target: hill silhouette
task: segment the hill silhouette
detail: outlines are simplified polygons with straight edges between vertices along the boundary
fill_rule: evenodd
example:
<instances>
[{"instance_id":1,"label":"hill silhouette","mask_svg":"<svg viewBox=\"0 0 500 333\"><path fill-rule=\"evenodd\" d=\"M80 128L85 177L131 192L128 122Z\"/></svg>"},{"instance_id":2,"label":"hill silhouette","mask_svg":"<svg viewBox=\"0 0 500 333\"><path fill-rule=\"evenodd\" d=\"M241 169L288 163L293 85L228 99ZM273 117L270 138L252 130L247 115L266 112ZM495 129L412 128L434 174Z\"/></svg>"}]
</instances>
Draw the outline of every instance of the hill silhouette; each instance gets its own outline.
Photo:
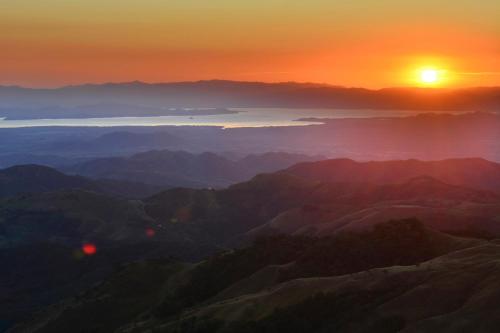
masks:
<instances>
[{"instance_id":1,"label":"hill silhouette","mask_svg":"<svg viewBox=\"0 0 500 333\"><path fill-rule=\"evenodd\" d=\"M317 84L288 82L280 83L245 82L217 80L210 81L162 83L151 84L140 82L93 84L70 86L54 89L31 89L19 87L0 87L0 97L4 106L37 107L37 108L58 105L64 107L71 107L85 105L94 105L98 103L121 105L125 104L164 107L221 107L312 107L366 109L449 110L495 110L499 105L499 87L456 89L392 88L373 90L358 88L350 88ZM23 113L18 109L14 116L18 116ZM45 111L41 109L37 114L37 118ZM102 110L103 115L108 111L109 107ZM116 116L116 110L111 110L113 116ZM28 109L27 113L34 112Z\"/></svg>"},{"instance_id":2,"label":"hill silhouette","mask_svg":"<svg viewBox=\"0 0 500 333\"><path fill-rule=\"evenodd\" d=\"M174 187L189 187L193 188L214 187L224 187L239 182L247 180L262 172L272 172L286 168L299 162L319 160L321 157L287 153L273 152L262 154L251 154L242 158L230 159L218 154L205 152L200 154L195 154L183 151L155 150L132 155L128 157L114 157L94 159L62 168L63 171L88 177L123 180L133 179L146 184Z\"/></svg>"},{"instance_id":3,"label":"hill silhouette","mask_svg":"<svg viewBox=\"0 0 500 333\"><path fill-rule=\"evenodd\" d=\"M67 175L49 167L37 165L19 165L0 170L0 196L9 196L22 193L43 192L53 191L67 189L80 189L128 197L145 197L157 192L162 188L158 186L146 185L138 182L109 180L92 180L79 176L75 176Z\"/></svg>"},{"instance_id":4,"label":"hill silhouette","mask_svg":"<svg viewBox=\"0 0 500 333\"><path fill-rule=\"evenodd\" d=\"M363 182L377 184L400 183L419 176L428 176L442 181L449 184L498 191L500 187L500 164L477 158L466 158L462 159L452 159L432 161L409 160L389 161L358 162L348 159L336 159L297 164L284 171L284 172L312 180L332 182Z\"/></svg>"}]
</instances>

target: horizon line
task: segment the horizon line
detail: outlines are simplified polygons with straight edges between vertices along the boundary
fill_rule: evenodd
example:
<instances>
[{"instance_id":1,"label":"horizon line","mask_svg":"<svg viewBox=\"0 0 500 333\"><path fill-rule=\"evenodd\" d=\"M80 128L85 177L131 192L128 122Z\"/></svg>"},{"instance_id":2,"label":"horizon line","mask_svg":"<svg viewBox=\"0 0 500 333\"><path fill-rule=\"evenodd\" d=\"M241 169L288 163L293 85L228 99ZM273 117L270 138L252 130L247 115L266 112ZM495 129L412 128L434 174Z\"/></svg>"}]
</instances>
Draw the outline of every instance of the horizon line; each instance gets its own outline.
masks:
<instances>
[{"instance_id":1,"label":"horizon line","mask_svg":"<svg viewBox=\"0 0 500 333\"><path fill-rule=\"evenodd\" d=\"M500 88L500 85L486 86L449 87L444 87L407 86L391 86L379 88L371 88L359 86L347 86L335 84L319 82L297 81L273 81L275 82L248 80L241 80L219 79L216 78L212 79L189 80L181 81L157 81L155 82L138 80L126 81L114 81L92 82L86 82L71 84L52 86L54 87L36 86L29 86L14 84L0 84L0 88L13 88L31 90L58 90L66 88L92 86L121 85L129 85L133 84L149 86L160 85L186 84L216 82L241 83L253 84L274 85L292 84L333 88L346 89L360 89L372 91L380 91L390 89L406 89L429 90L460 90L477 89Z\"/></svg>"}]
</instances>

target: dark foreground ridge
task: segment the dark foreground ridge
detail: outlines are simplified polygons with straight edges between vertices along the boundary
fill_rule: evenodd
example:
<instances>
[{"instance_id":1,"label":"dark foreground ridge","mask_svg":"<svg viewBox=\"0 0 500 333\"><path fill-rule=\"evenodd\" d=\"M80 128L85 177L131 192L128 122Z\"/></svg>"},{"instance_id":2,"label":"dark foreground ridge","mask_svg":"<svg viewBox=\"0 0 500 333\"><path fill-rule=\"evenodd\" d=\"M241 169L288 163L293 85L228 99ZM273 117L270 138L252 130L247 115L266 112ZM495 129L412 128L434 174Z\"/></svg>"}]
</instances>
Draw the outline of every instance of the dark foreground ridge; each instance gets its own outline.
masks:
<instances>
[{"instance_id":1,"label":"dark foreground ridge","mask_svg":"<svg viewBox=\"0 0 500 333\"><path fill-rule=\"evenodd\" d=\"M498 323L498 316L487 315L484 307L500 302L495 292L500 272L492 259L500 253L500 247L493 242L453 237L424 228L418 221L409 219L380 224L369 232L341 234L333 237L319 238L284 236L261 239L249 247L222 253L194 266L170 262L152 261L129 265L119 270L103 283L81 295L51 308L30 323L13 330L13 332L66 332L77 327L83 331L102 332L300 332L353 332L410 332L415 330L429 332L446 328L448 333L473 329L479 332L490 332ZM452 321L459 316L462 320Z\"/></svg>"}]
</instances>

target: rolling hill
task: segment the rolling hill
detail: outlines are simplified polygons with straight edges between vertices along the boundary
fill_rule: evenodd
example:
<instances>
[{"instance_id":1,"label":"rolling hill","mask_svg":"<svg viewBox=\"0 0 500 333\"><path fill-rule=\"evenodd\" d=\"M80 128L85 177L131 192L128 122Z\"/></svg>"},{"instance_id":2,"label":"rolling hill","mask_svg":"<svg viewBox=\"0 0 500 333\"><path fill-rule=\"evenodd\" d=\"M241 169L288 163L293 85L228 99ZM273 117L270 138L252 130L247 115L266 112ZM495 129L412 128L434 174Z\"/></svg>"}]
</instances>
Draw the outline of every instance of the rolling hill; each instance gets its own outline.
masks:
<instances>
[{"instance_id":1,"label":"rolling hill","mask_svg":"<svg viewBox=\"0 0 500 333\"><path fill-rule=\"evenodd\" d=\"M404 332L444 330L449 333L473 329L480 332L488 332L499 323L492 306L498 302L496 258L500 250L498 244L449 236L424 228L415 219L383 223L372 232L325 238L282 237L262 240L249 247L220 254L196 265L184 266L169 262L147 262L129 265L78 298L70 299L47 310L29 322L15 328L10 332L65 332L76 324L81 329L96 332L141 332L150 331L183 333L202 332L324 332L334 330L338 332ZM119 304L130 304L125 309ZM134 292L127 291L133 285Z\"/></svg>"},{"instance_id":2,"label":"rolling hill","mask_svg":"<svg viewBox=\"0 0 500 333\"><path fill-rule=\"evenodd\" d=\"M239 182L247 180L260 173L267 172L273 172L286 168L299 162L318 160L322 157L296 154L273 152L262 154L254 154L233 160L214 153L207 153L195 154L183 151L155 150L133 155L129 157L115 157L94 159L63 168L63 171L88 177L123 180L133 179L146 184L180 187L200 188L207 187L224 187Z\"/></svg>"},{"instance_id":3,"label":"rolling hill","mask_svg":"<svg viewBox=\"0 0 500 333\"><path fill-rule=\"evenodd\" d=\"M337 182L361 182L377 184L398 183L405 182L412 178L423 176L428 176L449 184L481 189L500 191L500 164L477 158L466 158L462 159L450 159L438 161L405 160L395 161L384 161L358 162L348 159L336 159L313 162L308 162L294 165L283 172L316 181Z\"/></svg>"},{"instance_id":4,"label":"rolling hill","mask_svg":"<svg viewBox=\"0 0 500 333\"><path fill-rule=\"evenodd\" d=\"M73 176L64 174L52 168L38 165L19 165L0 170L0 197L5 196L10 196L22 193L36 193L61 190L66 189L80 189L128 197L145 197L159 191L162 187L127 181L105 180L92 180L79 176Z\"/></svg>"},{"instance_id":5,"label":"rolling hill","mask_svg":"<svg viewBox=\"0 0 500 333\"><path fill-rule=\"evenodd\" d=\"M220 313L228 313L236 325L245 325L238 316L223 306L227 302L245 310L248 304L243 301L249 295L265 293L289 279L325 277L359 271L366 267L386 267L423 261L458 249L484 243L469 237L492 239L500 236L500 198L497 192L450 184L408 169L397 177L379 179L382 184L360 182L364 179L359 176L356 182L335 182L314 180L287 172L261 174L248 181L220 189L201 189L173 188L140 200L127 199L108 194L92 187L96 182L80 177L66 176L54 170L29 166L28 176L24 177L23 167L5 172L2 180L12 188L33 191L0 199L0 246L10 262L27 260L30 264L16 266L6 265L0 273L0 289L9 290L4 299L9 320L18 321L41 307L78 293L110 274L113 268L130 262L169 257L180 258L182 262L199 260L221 249L240 248L256 242L257 248L234 250L235 256L213 256L214 267L203 265L201 271L191 271L192 265L188 264L182 279L189 281L190 274L196 274L197 282L183 292L185 296L174 297L188 303L165 302L163 291L149 300L155 303L153 317L161 313L161 326L175 323L166 315L177 309L200 305L192 312L205 314L219 326ZM74 257L84 242L92 242L98 246L98 255L82 260ZM365 248L363 244L378 244L373 237L381 233L390 235L390 248ZM411 221L415 217L420 221L417 227L410 222L408 229L402 225L387 229L379 227L389 220ZM47 275L61 275L60 285L55 287ZM367 262L357 260L360 251L367 251ZM344 257L324 258L322 254L342 253ZM44 180L52 184L62 178L58 187L45 187ZM134 313L152 310L141 304ZM113 328L124 322L118 313ZM339 248L331 248L331 239L343 245ZM391 257L391 254L407 254L406 259ZM271 314L267 312L254 318L258 321ZM485 177L495 179L496 173L484 173ZM154 285L163 290L163 283L155 280ZM179 320L192 317L188 311ZM469 239L453 237L448 234L461 235ZM355 270L344 270L356 263ZM63 271L71 269L65 280ZM375 258L389 258L379 263ZM205 303L212 296L215 303ZM48 266L47 261L61 264ZM368 299L379 300L369 293ZM271 240L260 244L261 238ZM420 175L401 182L414 174ZM405 326L413 323L404 319ZM480 185L488 180L482 177ZM406 238L398 239L410 231ZM318 260L319 264L307 265ZM162 266L161 271L170 269ZM144 269L150 272L147 264Z\"/></svg>"}]
</instances>

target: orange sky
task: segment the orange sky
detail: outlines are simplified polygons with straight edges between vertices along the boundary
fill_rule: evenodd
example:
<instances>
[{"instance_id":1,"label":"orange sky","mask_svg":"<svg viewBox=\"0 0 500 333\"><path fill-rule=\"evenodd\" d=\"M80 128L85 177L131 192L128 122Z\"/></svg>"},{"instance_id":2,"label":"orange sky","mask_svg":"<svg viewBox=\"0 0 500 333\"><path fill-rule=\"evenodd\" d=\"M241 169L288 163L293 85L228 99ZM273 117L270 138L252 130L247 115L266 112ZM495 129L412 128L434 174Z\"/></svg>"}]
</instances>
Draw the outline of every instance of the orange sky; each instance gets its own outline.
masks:
<instances>
[{"instance_id":1,"label":"orange sky","mask_svg":"<svg viewBox=\"0 0 500 333\"><path fill-rule=\"evenodd\" d=\"M335 1L319 0L297 1L259 0L248 1L210 0L121 0L88 0L84 1L50 0L0 1L0 84L13 84L29 86L54 86L92 82L127 81L138 80L152 82L211 79L225 79L255 81L305 81L374 88L421 84L416 81L418 68L429 67L447 70L438 86L455 87L500 85L500 2L491 0L398 1L394 0Z\"/></svg>"}]
</instances>

